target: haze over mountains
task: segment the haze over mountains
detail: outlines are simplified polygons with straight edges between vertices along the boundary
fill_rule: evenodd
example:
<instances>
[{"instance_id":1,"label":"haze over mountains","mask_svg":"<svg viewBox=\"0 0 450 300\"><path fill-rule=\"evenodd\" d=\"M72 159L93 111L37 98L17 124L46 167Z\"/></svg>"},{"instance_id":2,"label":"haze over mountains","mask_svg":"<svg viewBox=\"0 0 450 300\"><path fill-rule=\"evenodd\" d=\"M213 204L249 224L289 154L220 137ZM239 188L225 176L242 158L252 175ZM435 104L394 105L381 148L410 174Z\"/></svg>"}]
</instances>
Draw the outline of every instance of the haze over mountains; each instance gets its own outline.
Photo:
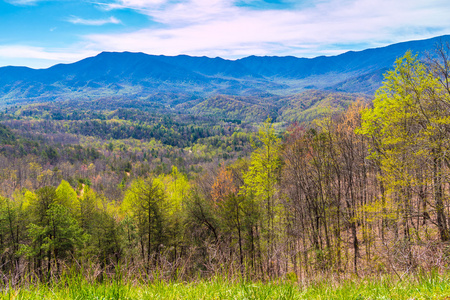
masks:
<instances>
[{"instance_id":1,"label":"haze over mountains","mask_svg":"<svg viewBox=\"0 0 450 300\"><path fill-rule=\"evenodd\" d=\"M9 66L0 68L0 98L2 106L17 103L39 102L52 100L91 99L106 97L137 97L144 98L152 95L173 94L181 94L204 98L219 95L242 96L257 96L261 95L288 96L311 89L365 94L372 95L381 84L384 72L393 66L395 60L409 50L415 53L433 52L437 43L445 43L450 41L450 34L426 40L405 42L384 47L355 52L351 51L340 55L327 57L323 56L310 59L291 57L262 57L252 56L236 60L226 60L221 58L193 57L182 55L171 57L125 52L121 53L104 52L71 64L59 64L47 69L35 69Z\"/></svg>"}]
</instances>

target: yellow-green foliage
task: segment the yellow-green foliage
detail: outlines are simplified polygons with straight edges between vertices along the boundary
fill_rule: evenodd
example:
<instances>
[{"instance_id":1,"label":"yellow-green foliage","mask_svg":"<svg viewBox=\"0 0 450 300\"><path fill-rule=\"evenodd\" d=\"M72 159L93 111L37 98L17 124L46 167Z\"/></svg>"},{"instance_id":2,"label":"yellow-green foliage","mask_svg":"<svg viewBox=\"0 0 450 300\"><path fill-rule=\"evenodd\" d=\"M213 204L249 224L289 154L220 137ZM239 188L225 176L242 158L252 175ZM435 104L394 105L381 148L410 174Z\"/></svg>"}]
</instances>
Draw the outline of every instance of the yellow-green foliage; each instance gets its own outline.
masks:
<instances>
[{"instance_id":1,"label":"yellow-green foliage","mask_svg":"<svg viewBox=\"0 0 450 300\"><path fill-rule=\"evenodd\" d=\"M373 142L370 149L372 157L376 159L380 164L383 175L381 179L385 182L387 189L401 198L409 196L403 194L404 188L418 186L425 184L416 175L420 172L427 172L428 161L432 160L432 153L442 152L448 142L442 134L449 122L448 112L440 107L439 103L450 103L447 93L443 93L442 88L438 81L416 57L408 51L405 56L396 60L396 68L386 74L383 86L378 90L373 104L373 108L365 110L362 115L362 125L358 132L370 136Z\"/></svg>"},{"instance_id":2,"label":"yellow-green foliage","mask_svg":"<svg viewBox=\"0 0 450 300\"><path fill-rule=\"evenodd\" d=\"M72 211L74 211L78 203L78 199L77 194L75 191L67 181L63 180L62 180L60 185L57 187L56 191L56 195L58 199L58 204L64 206Z\"/></svg>"},{"instance_id":3,"label":"yellow-green foliage","mask_svg":"<svg viewBox=\"0 0 450 300\"><path fill-rule=\"evenodd\" d=\"M167 175L161 175L157 178L162 184L165 188L165 192L169 209L168 212L170 216L182 210L183 200L188 197L190 190L190 184L185 175L178 171L177 167L173 166L171 174Z\"/></svg>"}]
</instances>

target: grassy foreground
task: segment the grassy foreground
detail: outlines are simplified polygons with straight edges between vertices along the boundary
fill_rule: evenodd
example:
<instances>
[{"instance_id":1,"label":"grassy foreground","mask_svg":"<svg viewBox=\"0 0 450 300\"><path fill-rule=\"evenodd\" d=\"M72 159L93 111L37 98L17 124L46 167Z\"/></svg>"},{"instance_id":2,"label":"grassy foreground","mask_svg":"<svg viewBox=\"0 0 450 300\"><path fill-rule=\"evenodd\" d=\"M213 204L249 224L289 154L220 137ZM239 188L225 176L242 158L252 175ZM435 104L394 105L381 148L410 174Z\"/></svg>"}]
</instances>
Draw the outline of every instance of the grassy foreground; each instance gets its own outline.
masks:
<instances>
[{"instance_id":1,"label":"grassy foreground","mask_svg":"<svg viewBox=\"0 0 450 300\"><path fill-rule=\"evenodd\" d=\"M82 279L69 279L56 285L51 286L42 284L32 285L17 289L2 289L0 299L102 299L107 300L118 299L122 300L131 299L268 299L414 299L450 299L450 275L431 274L425 276L404 278L402 281L389 277L353 281L349 280L342 282L323 281L304 288L291 282L274 283L235 283L218 278L211 281L202 281L194 283L170 283L158 282L147 285L118 284L114 282L99 284L88 283Z\"/></svg>"}]
</instances>

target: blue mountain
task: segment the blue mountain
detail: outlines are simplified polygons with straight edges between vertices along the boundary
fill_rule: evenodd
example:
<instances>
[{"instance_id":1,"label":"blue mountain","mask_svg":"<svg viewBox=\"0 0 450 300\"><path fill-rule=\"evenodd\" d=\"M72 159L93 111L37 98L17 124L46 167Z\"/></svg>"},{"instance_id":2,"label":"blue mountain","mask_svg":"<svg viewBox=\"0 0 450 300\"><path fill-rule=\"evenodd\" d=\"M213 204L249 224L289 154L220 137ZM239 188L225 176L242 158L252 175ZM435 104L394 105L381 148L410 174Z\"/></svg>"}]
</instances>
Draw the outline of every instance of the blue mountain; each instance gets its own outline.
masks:
<instances>
[{"instance_id":1,"label":"blue mountain","mask_svg":"<svg viewBox=\"0 0 450 300\"><path fill-rule=\"evenodd\" d=\"M185 55L173 56L162 56L125 52L104 52L71 64L59 64L46 69L35 69L9 66L0 68L0 101L4 104L65 99L93 99L107 96L146 97L159 94L183 94L204 97L217 95L248 96L264 94L283 96L295 94L310 89L357 93L372 95L381 84L384 72L393 67L395 60L409 50L423 57L427 53L433 53L437 44L450 42L450 34L425 40L404 42L384 47L350 52L335 56L322 56L310 59L306 58L267 56L262 57L252 56L236 60L228 60L220 58L194 57Z\"/></svg>"}]
</instances>

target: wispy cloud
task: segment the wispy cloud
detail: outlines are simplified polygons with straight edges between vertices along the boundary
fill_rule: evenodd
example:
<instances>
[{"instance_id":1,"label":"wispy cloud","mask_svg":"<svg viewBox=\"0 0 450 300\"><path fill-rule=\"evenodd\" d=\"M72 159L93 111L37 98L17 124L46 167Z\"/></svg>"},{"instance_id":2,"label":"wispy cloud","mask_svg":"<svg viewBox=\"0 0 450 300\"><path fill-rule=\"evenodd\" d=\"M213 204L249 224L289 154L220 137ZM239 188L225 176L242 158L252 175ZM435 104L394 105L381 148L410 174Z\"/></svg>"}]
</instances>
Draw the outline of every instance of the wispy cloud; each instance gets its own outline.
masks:
<instances>
[{"instance_id":1,"label":"wispy cloud","mask_svg":"<svg viewBox=\"0 0 450 300\"><path fill-rule=\"evenodd\" d=\"M96 2L94 3L106 10L123 9L129 9L136 10L145 14L149 9L153 9L169 2L169 0L116 0L111 2L112 1L104 2L105 1Z\"/></svg>"},{"instance_id":2,"label":"wispy cloud","mask_svg":"<svg viewBox=\"0 0 450 300\"><path fill-rule=\"evenodd\" d=\"M168 0L117 0L116 3L125 7L131 8L136 7L143 7L145 8L151 6L160 4L168 2Z\"/></svg>"},{"instance_id":3,"label":"wispy cloud","mask_svg":"<svg viewBox=\"0 0 450 300\"><path fill-rule=\"evenodd\" d=\"M34 5L39 2L46 1L44 0L4 0L7 2L14 5L23 6L30 5Z\"/></svg>"},{"instance_id":4,"label":"wispy cloud","mask_svg":"<svg viewBox=\"0 0 450 300\"><path fill-rule=\"evenodd\" d=\"M107 24L120 24L121 22L120 20L114 17L113 16L107 19L85 19L75 16L71 16L67 21L74 24L88 25L93 26L101 26Z\"/></svg>"},{"instance_id":5,"label":"wispy cloud","mask_svg":"<svg viewBox=\"0 0 450 300\"><path fill-rule=\"evenodd\" d=\"M56 63L65 62L72 62L90 56L97 54L97 52L95 51L84 49L58 49L50 51L42 47L36 47L17 45L9 45L5 46L0 46L0 65L22 65L13 62L22 61L32 62L34 67L48 67ZM3 60L11 62L10 64L3 63Z\"/></svg>"}]
</instances>

